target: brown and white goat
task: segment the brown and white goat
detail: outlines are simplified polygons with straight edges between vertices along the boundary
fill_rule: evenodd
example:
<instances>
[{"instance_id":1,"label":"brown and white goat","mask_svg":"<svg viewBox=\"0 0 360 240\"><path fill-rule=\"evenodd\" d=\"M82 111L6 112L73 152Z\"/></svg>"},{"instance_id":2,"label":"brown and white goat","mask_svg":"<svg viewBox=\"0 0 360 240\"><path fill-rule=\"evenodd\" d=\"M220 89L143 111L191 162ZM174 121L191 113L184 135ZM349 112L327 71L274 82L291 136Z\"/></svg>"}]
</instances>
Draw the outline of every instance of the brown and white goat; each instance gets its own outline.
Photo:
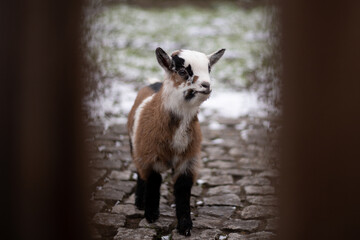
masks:
<instances>
[{"instance_id":1,"label":"brown and white goat","mask_svg":"<svg viewBox=\"0 0 360 240\"><path fill-rule=\"evenodd\" d=\"M197 115L200 106L209 96L211 92L210 79L210 68L224 55L224 48L208 56L199 52L187 50L177 50L170 56L159 47L155 51L158 62L164 69L166 73L163 83L158 82L143 88L139 92L128 117L128 128L132 157L138 171L138 175L135 204L140 209L145 209L145 217L148 222L154 222L159 216L160 187L162 180L160 173L169 169L173 169L175 185L174 191L178 223L177 228L180 234L189 235L192 228L192 221L190 215L190 199L191 189L197 174L201 149L201 133Z\"/></svg>"}]
</instances>

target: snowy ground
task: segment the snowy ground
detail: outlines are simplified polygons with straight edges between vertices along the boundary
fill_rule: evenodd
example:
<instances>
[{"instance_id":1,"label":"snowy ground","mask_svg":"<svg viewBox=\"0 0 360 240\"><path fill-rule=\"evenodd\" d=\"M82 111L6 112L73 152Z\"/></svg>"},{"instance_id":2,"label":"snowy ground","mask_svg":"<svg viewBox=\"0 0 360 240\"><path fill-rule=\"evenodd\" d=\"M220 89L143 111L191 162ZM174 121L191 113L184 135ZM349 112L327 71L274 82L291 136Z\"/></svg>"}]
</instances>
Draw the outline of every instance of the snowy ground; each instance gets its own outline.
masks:
<instances>
[{"instance_id":1,"label":"snowy ground","mask_svg":"<svg viewBox=\"0 0 360 240\"><path fill-rule=\"evenodd\" d=\"M212 71L213 90L212 97L201 106L200 119L217 117L236 118L241 116L250 115L265 117L270 107L258 99L257 93L244 90L250 81L248 75L260 67L264 58L270 52L266 45L269 34L267 24L267 13L265 9L260 7L249 10L242 9L230 4L216 4L211 8L204 9L187 6L172 8L158 8L144 9L139 7L124 5L105 7L90 20L90 33L87 37L89 50L88 55L89 60L95 62L99 70L97 82L97 90L87 97L86 103L90 110L90 117L94 120L100 120L107 127L115 123L124 123L135 98L137 90L142 86L148 84L149 79L162 79L163 71L158 65L154 52L155 48L159 46L170 53L177 49L190 49L210 53L222 48L227 48L225 55Z\"/></svg>"}]
</instances>

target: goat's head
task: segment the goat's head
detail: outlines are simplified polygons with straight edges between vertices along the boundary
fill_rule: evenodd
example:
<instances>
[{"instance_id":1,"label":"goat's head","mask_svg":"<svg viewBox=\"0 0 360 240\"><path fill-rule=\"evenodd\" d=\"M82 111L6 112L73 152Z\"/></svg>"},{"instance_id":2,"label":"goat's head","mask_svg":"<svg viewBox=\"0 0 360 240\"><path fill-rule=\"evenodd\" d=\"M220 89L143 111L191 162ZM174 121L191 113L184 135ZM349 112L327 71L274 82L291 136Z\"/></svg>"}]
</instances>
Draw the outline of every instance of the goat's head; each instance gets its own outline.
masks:
<instances>
[{"instance_id":1,"label":"goat's head","mask_svg":"<svg viewBox=\"0 0 360 240\"><path fill-rule=\"evenodd\" d=\"M170 57L165 51L157 47L156 52L157 59L159 63L165 70L167 74L164 84L167 88L172 88L170 94L178 101L183 100L187 105L198 106L209 97L211 90L210 75L211 67L221 58L226 49L222 49L210 55L205 55L204 53L188 50L180 50L173 52Z\"/></svg>"}]
</instances>

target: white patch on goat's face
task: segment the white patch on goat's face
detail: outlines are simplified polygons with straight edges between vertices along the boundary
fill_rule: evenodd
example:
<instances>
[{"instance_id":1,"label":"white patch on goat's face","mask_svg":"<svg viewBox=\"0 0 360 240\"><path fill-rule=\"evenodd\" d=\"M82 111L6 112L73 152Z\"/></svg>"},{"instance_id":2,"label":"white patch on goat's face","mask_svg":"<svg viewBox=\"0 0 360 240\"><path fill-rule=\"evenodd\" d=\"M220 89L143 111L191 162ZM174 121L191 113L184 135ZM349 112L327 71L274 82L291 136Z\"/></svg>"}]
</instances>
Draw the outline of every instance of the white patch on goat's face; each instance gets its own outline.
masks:
<instances>
[{"instance_id":1,"label":"white patch on goat's face","mask_svg":"<svg viewBox=\"0 0 360 240\"><path fill-rule=\"evenodd\" d=\"M192 76L193 79L196 75L198 78L195 83L199 83L195 85L200 91L202 88L201 84L202 82L206 82L210 84L209 63L209 58L203 53L187 50L182 50L178 55L179 58L184 59L184 66L186 70L190 69L190 67L193 73Z\"/></svg>"}]
</instances>

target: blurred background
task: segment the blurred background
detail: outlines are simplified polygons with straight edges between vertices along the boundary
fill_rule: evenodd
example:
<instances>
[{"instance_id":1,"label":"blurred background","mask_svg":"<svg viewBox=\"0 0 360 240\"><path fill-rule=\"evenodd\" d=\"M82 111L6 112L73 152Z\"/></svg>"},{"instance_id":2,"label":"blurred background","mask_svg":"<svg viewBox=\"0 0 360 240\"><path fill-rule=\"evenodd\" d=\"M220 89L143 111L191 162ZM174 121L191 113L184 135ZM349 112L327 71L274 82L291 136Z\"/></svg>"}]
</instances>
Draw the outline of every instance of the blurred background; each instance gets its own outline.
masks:
<instances>
[{"instance_id":1,"label":"blurred background","mask_svg":"<svg viewBox=\"0 0 360 240\"><path fill-rule=\"evenodd\" d=\"M216 66L212 72L212 83L214 90L209 100L203 104L200 119L210 118L214 125L216 116L235 118L248 115L265 116L276 111L275 104L279 104L280 100L279 88L278 65L271 60L275 55L273 50L277 45L276 36L278 35L275 20L275 8L263 1L188 1L106 1L101 3L95 2L87 9L86 26L87 31L84 41L86 48L86 57L92 67L93 73L88 80L93 88L88 92L86 103L90 110L90 119L104 123L106 128L113 123L125 123L127 114L130 110L138 89L152 81L162 81L164 73L155 58L154 49L161 47L170 54L176 49L190 49L210 54L218 49L226 48L226 53L222 59Z\"/></svg>"}]
</instances>

